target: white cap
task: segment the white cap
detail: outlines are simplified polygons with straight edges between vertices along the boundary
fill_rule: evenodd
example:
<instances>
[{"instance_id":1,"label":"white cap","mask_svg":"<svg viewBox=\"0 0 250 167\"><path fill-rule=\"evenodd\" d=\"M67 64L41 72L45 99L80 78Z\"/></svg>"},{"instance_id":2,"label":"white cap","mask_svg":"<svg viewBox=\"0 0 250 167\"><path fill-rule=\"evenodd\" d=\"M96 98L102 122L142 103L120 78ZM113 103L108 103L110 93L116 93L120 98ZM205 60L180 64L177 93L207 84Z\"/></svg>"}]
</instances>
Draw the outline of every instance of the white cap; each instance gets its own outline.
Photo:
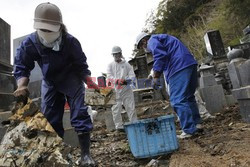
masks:
<instances>
[{"instance_id":1,"label":"white cap","mask_svg":"<svg viewBox=\"0 0 250 167\"><path fill-rule=\"evenodd\" d=\"M123 52L122 51L120 47L118 46L114 46L112 49L112 54L119 53Z\"/></svg>"},{"instance_id":2,"label":"white cap","mask_svg":"<svg viewBox=\"0 0 250 167\"><path fill-rule=\"evenodd\" d=\"M42 3L37 6L35 10L34 23L34 29L44 29L49 30L55 32L59 31L60 28L62 23L62 17L60 9L55 5L51 3L47 2L48 3Z\"/></svg>"},{"instance_id":3,"label":"white cap","mask_svg":"<svg viewBox=\"0 0 250 167\"><path fill-rule=\"evenodd\" d=\"M135 45L136 43L136 48L139 49L138 46L141 40L147 36L150 36L148 33L142 32L137 36L136 41Z\"/></svg>"}]
</instances>

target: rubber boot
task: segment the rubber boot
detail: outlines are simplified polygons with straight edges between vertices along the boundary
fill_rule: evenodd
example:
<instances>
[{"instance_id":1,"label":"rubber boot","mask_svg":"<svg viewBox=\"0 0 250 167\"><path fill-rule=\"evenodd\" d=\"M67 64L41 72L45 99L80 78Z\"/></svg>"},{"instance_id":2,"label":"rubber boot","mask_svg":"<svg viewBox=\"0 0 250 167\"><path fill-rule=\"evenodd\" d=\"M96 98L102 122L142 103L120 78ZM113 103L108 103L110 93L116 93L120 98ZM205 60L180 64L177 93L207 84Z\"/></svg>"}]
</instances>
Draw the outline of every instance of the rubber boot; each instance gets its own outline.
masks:
<instances>
[{"instance_id":1,"label":"rubber boot","mask_svg":"<svg viewBox=\"0 0 250 167\"><path fill-rule=\"evenodd\" d=\"M90 154L90 133L84 132L86 133L78 133L78 137L81 150L81 167L96 167L96 165Z\"/></svg>"}]
</instances>

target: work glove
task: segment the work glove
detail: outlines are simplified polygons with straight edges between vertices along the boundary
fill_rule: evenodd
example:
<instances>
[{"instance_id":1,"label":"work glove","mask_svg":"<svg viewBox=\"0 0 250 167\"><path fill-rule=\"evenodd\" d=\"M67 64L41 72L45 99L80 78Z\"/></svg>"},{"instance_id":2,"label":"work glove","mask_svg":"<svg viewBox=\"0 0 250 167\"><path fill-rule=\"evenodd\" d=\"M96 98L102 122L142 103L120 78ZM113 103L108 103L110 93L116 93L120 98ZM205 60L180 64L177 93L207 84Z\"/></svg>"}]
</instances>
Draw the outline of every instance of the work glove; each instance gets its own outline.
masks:
<instances>
[{"instance_id":1,"label":"work glove","mask_svg":"<svg viewBox=\"0 0 250 167\"><path fill-rule=\"evenodd\" d=\"M161 72L155 71L153 71L153 76L152 85L153 89L158 90L156 89L161 89L162 87L160 80Z\"/></svg>"},{"instance_id":2,"label":"work glove","mask_svg":"<svg viewBox=\"0 0 250 167\"><path fill-rule=\"evenodd\" d=\"M122 85L126 85L127 83L127 81L123 79L117 79L116 82L117 85L121 86Z\"/></svg>"},{"instance_id":3,"label":"work glove","mask_svg":"<svg viewBox=\"0 0 250 167\"><path fill-rule=\"evenodd\" d=\"M100 93L100 89L98 85L94 82L92 81L90 84L89 82L87 86L89 87L87 88L94 89L95 89L96 92Z\"/></svg>"},{"instance_id":4,"label":"work glove","mask_svg":"<svg viewBox=\"0 0 250 167\"><path fill-rule=\"evenodd\" d=\"M125 80L127 85L130 85L132 83L132 79L127 79Z\"/></svg>"},{"instance_id":5,"label":"work glove","mask_svg":"<svg viewBox=\"0 0 250 167\"><path fill-rule=\"evenodd\" d=\"M95 83L93 83L93 87L97 93L100 93L100 89L98 85Z\"/></svg>"},{"instance_id":6,"label":"work glove","mask_svg":"<svg viewBox=\"0 0 250 167\"><path fill-rule=\"evenodd\" d=\"M26 105L28 101L28 97L30 93L29 92L28 88L29 78L25 77L21 77L23 78L18 79L17 84L17 88L14 92L13 94L16 98L16 102L18 103L22 102L23 104L22 106Z\"/></svg>"},{"instance_id":7,"label":"work glove","mask_svg":"<svg viewBox=\"0 0 250 167\"><path fill-rule=\"evenodd\" d=\"M17 88L14 92L13 94L15 97L24 96L22 97L27 97L29 96L29 92L28 88L29 78L25 77L21 77L23 78L18 79L17 84Z\"/></svg>"},{"instance_id":8,"label":"work glove","mask_svg":"<svg viewBox=\"0 0 250 167\"><path fill-rule=\"evenodd\" d=\"M153 87L153 89L157 90L162 88L161 81L160 83L160 78L153 78L151 86Z\"/></svg>"},{"instance_id":9,"label":"work glove","mask_svg":"<svg viewBox=\"0 0 250 167\"><path fill-rule=\"evenodd\" d=\"M30 94L27 86L21 86L23 87L19 87L13 92L15 93L13 93L15 97L23 96L24 97L28 97L29 95Z\"/></svg>"}]
</instances>

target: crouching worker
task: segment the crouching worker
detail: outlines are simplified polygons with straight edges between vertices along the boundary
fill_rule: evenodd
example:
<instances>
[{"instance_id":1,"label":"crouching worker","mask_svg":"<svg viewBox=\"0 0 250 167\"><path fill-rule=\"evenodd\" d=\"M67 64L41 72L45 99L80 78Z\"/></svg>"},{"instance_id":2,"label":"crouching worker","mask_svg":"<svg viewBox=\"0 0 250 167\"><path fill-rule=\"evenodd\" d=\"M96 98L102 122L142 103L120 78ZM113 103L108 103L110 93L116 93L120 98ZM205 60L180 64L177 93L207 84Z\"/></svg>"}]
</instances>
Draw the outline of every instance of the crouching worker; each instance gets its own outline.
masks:
<instances>
[{"instance_id":1,"label":"crouching worker","mask_svg":"<svg viewBox=\"0 0 250 167\"><path fill-rule=\"evenodd\" d=\"M63 123L63 117L65 101L69 103L71 115L71 124L75 129L78 134L79 141L81 149L81 166L95 166L95 163L90 154L90 133L93 127L90 116L87 111L88 107L84 105L84 97L85 91L84 82L89 84L89 82L94 89L98 89L95 83L91 83L90 77L91 73L88 68L87 59L78 40L67 32L65 25L63 23L60 9L56 5L49 3L42 3L36 7L34 19L34 28L36 31L29 35L21 44L17 51L14 64L14 75L17 81L17 89L14 93L15 96L28 96L28 86L30 73L33 69L35 65L35 60L39 65L43 75L41 90L41 95L42 99L41 110L44 115L52 126L59 136L63 138L64 134Z\"/></svg>"}]
</instances>

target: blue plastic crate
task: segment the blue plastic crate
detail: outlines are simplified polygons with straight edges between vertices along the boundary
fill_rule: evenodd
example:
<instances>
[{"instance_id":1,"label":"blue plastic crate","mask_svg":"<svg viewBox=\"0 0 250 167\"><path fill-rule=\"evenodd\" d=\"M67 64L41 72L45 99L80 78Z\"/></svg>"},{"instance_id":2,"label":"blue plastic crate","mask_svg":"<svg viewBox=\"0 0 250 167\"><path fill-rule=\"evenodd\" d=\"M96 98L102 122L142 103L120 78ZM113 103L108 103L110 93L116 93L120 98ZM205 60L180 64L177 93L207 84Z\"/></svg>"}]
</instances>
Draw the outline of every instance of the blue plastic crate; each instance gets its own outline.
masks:
<instances>
[{"instance_id":1,"label":"blue plastic crate","mask_svg":"<svg viewBox=\"0 0 250 167\"><path fill-rule=\"evenodd\" d=\"M166 154L178 149L178 143L176 134L176 130L174 122L174 116L172 115L168 115L166 116L162 116L157 118L153 118L141 120L136 121L132 123L127 123L124 125L128 140L129 141L130 149L134 157L139 158L144 158L156 156Z\"/></svg>"}]
</instances>

